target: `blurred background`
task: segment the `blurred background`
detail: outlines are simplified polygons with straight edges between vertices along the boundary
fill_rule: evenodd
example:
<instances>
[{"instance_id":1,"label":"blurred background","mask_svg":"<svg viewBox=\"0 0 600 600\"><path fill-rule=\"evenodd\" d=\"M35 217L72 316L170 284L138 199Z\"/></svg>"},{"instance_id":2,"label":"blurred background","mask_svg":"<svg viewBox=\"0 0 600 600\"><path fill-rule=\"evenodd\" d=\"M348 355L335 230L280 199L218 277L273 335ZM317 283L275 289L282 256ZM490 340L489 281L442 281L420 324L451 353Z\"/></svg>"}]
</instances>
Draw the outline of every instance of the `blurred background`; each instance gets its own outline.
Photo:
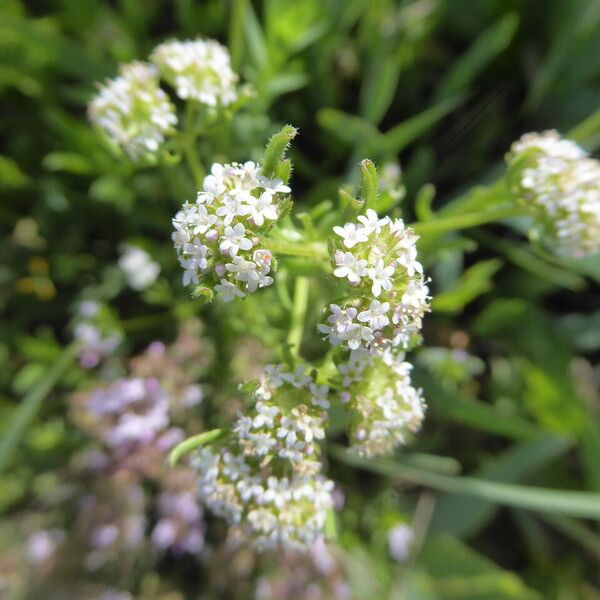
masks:
<instances>
[{"instance_id":1,"label":"blurred background","mask_svg":"<svg viewBox=\"0 0 600 600\"><path fill-rule=\"evenodd\" d=\"M403 195L402 216L413 222L426 198L437 209L475 185L494 181L512 142L526 132L556 128L594 153L600 138L600 0L406 0L264 0L260 1L126 0L3 0L0 4L0 494L0 597L10 599L353 599L478 600L511 599L600 600L600 541L597 506L560 515L542 493L529 506L520 485L600 493L600 259L550 260L526 242L520 231L498 226L472 230L422 254L436 297L425 327L425 345L412 359L429 407L425 426L392 475L367 472L329 456L328 476L336 481L337 534L304 557L257 556L195 503L193 473L185 465L170 470L164 458L172 441L231 420L240 407L234 387L268 361L276 340L262 325L282 321L273 289L238 309L199 305L185 291L171 240L171 217L196 188L178 164L142 170L113 155L87 121L87 105L102 80L115 76L119 64L144 57L164 39L214 38L229 46L234 67L254 91L227 144L211 146L215 161L258 159L267 137L285 122L300 128L292 149L294 200L305 211L356 178L356 163L367 155L380 165L388 189ZM169 392L168 420L159 443L143 445L133 454L107 453L101 442L114 425L114 416L97 408L136 393L145 376L157 377ZM460 475L505 484L503 497L460 490ZM315 304L308 322L316 322L321 307ZM317 334L306 352L319 352ZM438 491L449 477L455 488ZM430 485L426 473L443 479Z\"/></svg>"}]
</instances>

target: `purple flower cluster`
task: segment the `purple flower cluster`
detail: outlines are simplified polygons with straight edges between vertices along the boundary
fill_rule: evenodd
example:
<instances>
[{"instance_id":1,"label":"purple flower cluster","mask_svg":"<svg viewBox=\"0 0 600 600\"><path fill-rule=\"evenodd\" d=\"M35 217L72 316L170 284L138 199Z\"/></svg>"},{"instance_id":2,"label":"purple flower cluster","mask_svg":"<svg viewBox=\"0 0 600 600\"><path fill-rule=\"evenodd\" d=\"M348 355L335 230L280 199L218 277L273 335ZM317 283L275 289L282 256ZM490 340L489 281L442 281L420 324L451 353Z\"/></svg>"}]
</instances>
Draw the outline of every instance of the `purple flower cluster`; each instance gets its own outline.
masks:
<instances>
[{"instance_id":1,"label":"purple flower cluster","mask_svg":"<svg viewBox=\"0 0 600 600\"><path fill-rule=\"evenodd\" d=\"M159 447L167 450L182 439L183 433L178 429L169 428L170 423L169 408L169 398L156 378L121 378L107 388L96 390L90 395L87 407L90 414L105 422L102 434L102 442L119 453L128 453L134 447L140 444L157 443Z\"/></svg>"}]
</instances>

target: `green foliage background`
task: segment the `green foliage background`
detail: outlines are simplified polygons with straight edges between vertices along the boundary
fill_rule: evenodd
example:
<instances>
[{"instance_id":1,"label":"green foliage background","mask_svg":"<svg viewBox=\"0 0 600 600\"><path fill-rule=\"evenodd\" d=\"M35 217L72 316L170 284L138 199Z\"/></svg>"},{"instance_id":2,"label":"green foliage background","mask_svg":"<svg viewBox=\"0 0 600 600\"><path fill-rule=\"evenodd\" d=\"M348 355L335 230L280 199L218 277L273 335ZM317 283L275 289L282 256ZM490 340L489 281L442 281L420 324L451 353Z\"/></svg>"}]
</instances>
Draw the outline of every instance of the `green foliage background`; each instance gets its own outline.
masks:
<instances>
[{"instance_id":1,"label":"green foliage background","mask_svg":"<svg viewBox=\"0 0 600 600\"><path fill-rule=\"evenodd\" d=\"M379 164L400 159L406 191L402 214L409 222L440 209L475 185L492 182L501 170L503 154L522 132L556 128L594 151L600 144L600 2L596 0L413 0L265 0L261 2L170 0L0 2L0 311L0 430L0 508L4 514L0 545L9 546L17 517L60 483L61 469L85 440L67 421L65 395L88 384L90 375L77 368L60 369L70 340L68 326L81 291L110 303L134 353L154 339L172 339L178 321L199 313L217 342L218 363L210 378L219 394L234 388L227 365L240 321L267 345L281 343L277 333L265 333L264 322L281 323L274 295L244 304L244 312L214 321L218 307L201 308L183 289L170 238L172 214L194 190L193 183L178 169L138 170L112 156L86 121L86 106L98 81L115 74L118 64L143 57L163 38L213 37L229 45L235 67L257 92L247 111L235 121L230 139L206 138L215 161L260 158L265 138L284 123L293 123L301 131L292 148L294 196L298 210L308 211L325 198L336 199L338 187L358 181L357 162L367 156ZM578 262L553 259L524 241L516 226L478 228L444 238L424 237L421 252L434 289L434 313L426 318L425 346L463 346L486 362L482 374L467 377L454 364L417 358L416 378L429 404L426 426L399 459L370 465L350 463L334 446L329 449L330 475L344 485L347 506L339 515L338 536L355 598L448 599L600 599L600 393L600 260L597 256ZM140 296L127 289L115 264L124 239L142 244L163 267L160 282ZM385 536L390 525L414 512L426 519L421 542L410 563L396 566L387 555ZM204 578L187 573L184 588L190 598L212 598ZM315 294L307 322L316 322L321 307ZM308 354L318 348L317 336L307 342Z\"/></svg>"}]
</instances>

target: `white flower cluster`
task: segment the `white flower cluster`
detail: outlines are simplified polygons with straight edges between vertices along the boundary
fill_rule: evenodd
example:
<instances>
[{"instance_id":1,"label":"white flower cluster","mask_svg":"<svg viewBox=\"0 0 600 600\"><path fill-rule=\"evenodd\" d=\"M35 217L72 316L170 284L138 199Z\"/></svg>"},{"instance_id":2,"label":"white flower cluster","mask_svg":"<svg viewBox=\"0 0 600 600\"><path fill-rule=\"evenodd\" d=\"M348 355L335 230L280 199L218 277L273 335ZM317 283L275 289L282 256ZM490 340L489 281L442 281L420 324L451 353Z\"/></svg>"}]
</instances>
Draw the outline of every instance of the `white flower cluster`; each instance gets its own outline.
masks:
<instances>
[{"instance_id":1,"label":"white flower cluster","mask_svg":"<svg viewBox=\"0 0 600 600\"><path fill-rule=\"evenodd\" d=\"M275 458L290 461L293 469L296 473L311 474L317 473L321 467L318 457L317 441L324 439L327 414L324 409L329 407L328 395L329 389L326 385L317 386L301 367L295 372L290 372L282 365L268 365L260 385L254 394L255 404L251 415L240 415L233 431L237 436L241 447L246 455L260 458L267 463Z\"/></svg>"},{"instance_id":2,"label":"white flower cluster","mask_svg":"<svg viewBox=\"0 0 600 600\"><path fill-rule=\"evenodd\" d=\"M236 454L226 447L216 452L209 448L203 448L195 458L194 464L200 474L199 485L199 496L210 510L227 520L231 525L240 526L249 534L257 548L264 550L283 548L304 550L315 542L322 534L328 512L333 506L332 495L333 483L320 475L313 476L301 475L279 477L275 476L262 477L259 470L242 454Z\"/></svg>"},{"instance_id":3,"label":"white flower cluster","mask_svg":"<svg viewBox=\"0 0 600 600\"><path fill-rule=\"evenodd\" d=\"M92 101L89 108L89 119L103 131L109 140L119 147L133 160L151 159L165 140L166 136L173 132L177 121L175 110L167 95L159 86L158 72L154 66L141 62L134 62L120 67L120 75L101 86L99 93Z\"/></svg>"},{"instance_id":4,"label":"white flower cluster","mask_svg":"<svg viewBox=\"0 0 600 600\"><path fill-rule=\"evenodd\" d=\"M122 249L122 253L118 262L120 268L126 278L127 282L131 288L138 291L145 290L156 281L160 272L160 265L152 260L151 256L141 248L125 244Z\"/></svg>"},{"instance_id":5,"label":"white flower cluster","mask_svg":"<svg viewBox=\"0 0 600 600\"><path fill-rule=\"evenodd\" d=\"M268 249L261 247L261 239L279 217L284 196L290 192L290 188L279 179L270 179L262 175L260 166L250 161L243 164L213 164L210 174L206 178L194 204L187 202L173 219L174 231L172 238L184 271L183 278L184 285L198 285L202 277L213 284L221 300L229 301L271 284L272 255Z\"/></svg>"},{"instance_id":6,"label":"white flower cluster","mask_svg":"<svg viewBox=\"0 0 600 600\"><path fill-rule=\"evenodd\" d=\"M336 239L333 257L334 275L347 281L351 291L349 300L342 306L331 304L327 323L318 326L333 345L341 345L352 350L360 348L387 347L391 346L406 348L415 340L422 326L422 318L429 309L428 287L424 278L422 265L417 259L416 243L418 236L399 219L381 218L370 208L365 214L358 217L358 223L348 223L343 226L334 227L334 231L340 239Z\"/></svg>"},{"instance_id":7,"label":"white flower cluster","mask_svg":"<svg viewBox=\"0 0 600 600\"><path fill-rule=\"evenodd\" d=\"M527 134L513 144L507 158L509 166L516 176L515 192L528 202L535 211L548 243L559 254L580 258L600 250L600 162L588 157L584 150L572 141L563 139L556 131L548 131L541 134L533 133Z\"/></svg>"},{"instance_id":8,"label":"white flower cluster","mask_svg":"<svg viewBox=\"0 0 600 600\"><path fill-rule=\"evenodd\" d=\"M424 417L425 405L420 390L415 389L411 384L410 373L413 365L404 361L403 354L395 355L389 350L356 350L351 352L347 361L337 366L343 379L341 397L351 411L351 423L349 433L351 449L364 456L376 456L390 453L395 447L406 442L406 436L419 430Z\"/></svg>"},{"instance_id":9,"label":"white flower cluster","mask_svg":"<svg viewBox=\"0 0 600 600\"><path fill-rule=\"evenodd\" d=\"M317 442L324 437L325 407L328 406L326 386L318 386L300 369L292 373L282 365L268 366L259 386L254 393L256 402L250 416L240 416L230 438L222 447L205 447L195 456L194 465L199 474L199 494L202 501L216 514L223 517L232 525L242 528L260 549L290 548L305 549L321 536L328 512L333 506L332 495L333 483L319 473L321 466Z\"/></svg>"},{"instance_id":10,"label":"white flower cluster","mask_svg":"<svg viewBox=\"0 0 600 600\"><path fill-rule=\"evenodd\" d=\"M232 70L229 52L225 47L213 40L204 40L198 39L183 41L171 40L160 45L154 49L150 59L159 69L164 79L175 89L178 96L184 100L193 100L212 107L219 105L228 105L237 99L236 85L238 78L237 74Z\"/></svg>"}]
</instances>

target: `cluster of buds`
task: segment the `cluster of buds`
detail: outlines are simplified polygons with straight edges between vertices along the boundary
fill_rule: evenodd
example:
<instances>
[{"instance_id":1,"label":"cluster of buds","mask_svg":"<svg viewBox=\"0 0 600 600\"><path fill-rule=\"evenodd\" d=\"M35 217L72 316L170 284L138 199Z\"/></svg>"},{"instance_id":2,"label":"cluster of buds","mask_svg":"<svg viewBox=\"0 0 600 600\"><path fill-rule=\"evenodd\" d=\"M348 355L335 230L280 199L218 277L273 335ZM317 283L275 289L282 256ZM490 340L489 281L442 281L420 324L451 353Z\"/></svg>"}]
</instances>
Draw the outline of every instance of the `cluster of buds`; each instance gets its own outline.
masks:
<instances>
[{"instance_id":1,"label":"cluster of buds","mask_svg":"<svg viewBox=\"0 0 600 600\"><path fill-rule=\"evenodd\" d=\"M174 231L172 238L184 271L183 285L198 285L201 279L217 292L219 298L226 302L271 284L273 280L269 274L273 265L273 258L270 251L263 247L263 237L283 212L290 189L281 179L271 179L262 175L260 166L252 162L241 164L213 164L210 174L204 179L203 188L198 194L195 203L186 203L173 219Z\"/></svg>"},{"instance_id":2,"label":"cluster of buds","mask_svg":"<svg viewBox=\"0 0 600 600\"><path fill-rule=\"evenodd\" d=\"M561 138L556 131L548 131L541 134L529 133L513 144L507 158L509 166L509 177L514 193L526 203L534 213L547 245L558 254L578 258L597 252L600 248L600 162L588 157L585 151L572 141Z\"/></svg>"},{"instance_id":3,"label":"cluster of buds","mask_svg":"<svg viewBox=\"0 0 600 600\"><path fill-rule=\"evenodd\" d=\"M334 276L347 281L349 287L348 298L342 305L331 304L326 324L318 325L333 346L341 345L349 350L376 348L397 347L405 349L419 341L423 316L429 309L429 296L422 266L417 259L416 242L419 237L399 219L381 218L370 208L365 214L358 217L358 223L348 223L343 226L334 227L335 237L333 252Z\"/></svg>"},{"instance_id":4,"label":"cluster of buds","mask_svg":"<svg viewBox=\"0 0 600 600\"><path fill-rule=\"evenodd\" d=\"M120 75L101 86L100 91L90 104L89 115L93 123L100 128L111 142L122 150L133 160L151 160L168 135L172 133L177 122L175 108L164 91L159 86L158 70L153 66L142 62L134 62L120 67Z\"/></svg>"},{"instance_id":5,"label":"cluster of buds","mask_svg":"<svg viewBox=\"0 0 600 600\"><path fill-rule=\"evenodd\" d=\"M321 467L317 442L324 437L325 407L327 405L327 386L318 386L301 368L293 373L281 365L267 367L264 375L254 392L254 406L249 415L240 417L229 438L225 442L201 449L194 458L194 465L199 475L199 496L208 508L248 534L256 547L262 550L280 548L305 549L322 535L328 511L333 507L332 491L333 483L320 474Z\"/></svg>"},{"instance_id":6,"label":"cluster of buds","mask_svg":"<svg viewBox=\"0 0 600 600\"><path fill-rule=\"evenodd\" d=\"M152 53L150 59L158 68L162 76L175 90L178 96L184 100L192 100L211 107L219 105L227 106L237 99L236 84L239 76L232 70L229 52L225 47L213 40L204 40L198 39L183 41L172 40L159 45Z\"/></svg>"},{"instance_id":7,"label":"cluster of buds","mask_svg":"<svg viewBox=\"0 0 600 600\"><path fill-rule=\"evenodd\" d=\"M351 419L348 433L352 450L363 456L377 456L391 453L396 446L406 443L408 435L419 430L424 417L425 405L420 391L412 387L410 374L413 365L405 361L403 354L394 354L389 350L352 350L345 362L338 364L338 368L341 378L341 399L350 411Z\"/></svg>"}]
</instances>

